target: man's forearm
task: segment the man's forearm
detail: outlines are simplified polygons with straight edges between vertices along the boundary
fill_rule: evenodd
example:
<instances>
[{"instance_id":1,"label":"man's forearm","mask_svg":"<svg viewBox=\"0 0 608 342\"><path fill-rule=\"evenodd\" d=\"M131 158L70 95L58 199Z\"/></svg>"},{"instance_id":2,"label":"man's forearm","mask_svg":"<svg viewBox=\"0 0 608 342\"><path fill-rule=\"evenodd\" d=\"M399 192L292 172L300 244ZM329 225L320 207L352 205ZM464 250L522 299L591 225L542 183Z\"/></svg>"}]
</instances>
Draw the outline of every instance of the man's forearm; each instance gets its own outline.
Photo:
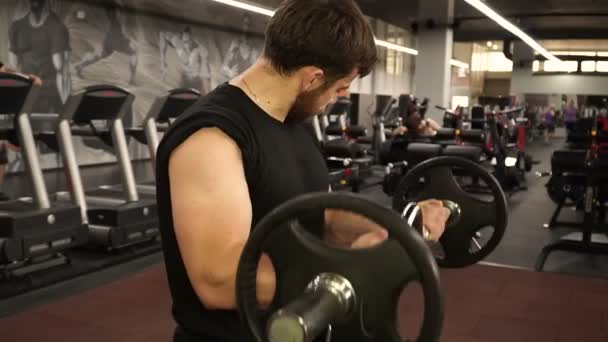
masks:
<instances>
[{"instance_id":1,"label":"man's forearm","mask_svg":"<svg viewBox=\"0 0 608 342\"><path fill-rule=\"evenodd\" d=\"M383 227L363 216L351 212L329 209L325 211L325 237L339 246L348 247L361 235L376 231L383 230Z\"/></svg>"}]
</instances>

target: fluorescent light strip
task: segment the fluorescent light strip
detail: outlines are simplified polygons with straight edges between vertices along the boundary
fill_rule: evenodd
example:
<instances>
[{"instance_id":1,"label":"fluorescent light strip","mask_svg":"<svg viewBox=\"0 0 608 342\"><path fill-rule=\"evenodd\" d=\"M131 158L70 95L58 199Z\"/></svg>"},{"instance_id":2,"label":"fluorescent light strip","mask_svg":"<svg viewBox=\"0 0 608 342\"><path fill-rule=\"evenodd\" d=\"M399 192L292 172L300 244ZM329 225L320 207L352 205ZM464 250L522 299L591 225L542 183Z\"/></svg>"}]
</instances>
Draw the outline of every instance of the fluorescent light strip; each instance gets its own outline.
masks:
<instances>
[{"instance_id":1,"label":"fluorescent light strip","mask_svg":"<svg viewBox=\"0 0 608 342\"><path fill-rule=\"evenodd\" d=\"M532 38L517 27L501 16L496 12L481 1L479 0L463 0L481 12L494 21L499 25L519 38L535 50L541 54L546 58L553 61L560 62L562 61L556 57L545 49Z\"/></svg>"},{"instance_id":2,"label":"fluorescent light strip","mask_svg":"<svg viewBox=\"0 0 608 342\"><path fill-rule=\"evenodd\" d=\"M275 11L238 1L230 0L211 0L213 1L234 7L253 12L257 13L271 17L274 15ZM399 45L381 40L375 39L376 45L400 52L417 56L419 52L417 50ZM463 68L468 70L469 65L463 62L455 60L451 60L450 64L454 66Z\"/></svg>"},{"instance_id":3,"label":"fluorescent light strip","mask_svg":"<svg viewBox=\"0 0 608 342\"><path fill-rule=\"evenodd\" d=\"M418 55L418 51L414 49L395 44L381 40L375 39L375 41L376 45L401 52L413 55Z\"/></svg>"},{"instance_id":4,"label":"fluorescent light strip","mask_svg":"<svg viewBox=\"0 0 608 342\"><path fill-rule=\"evenodd\" d=\"M450 65L464 69L468 69L469 68L469 64L466 63L458 60L453 59L449 61Z\"/></svg>"},{"instance_id":5,"label":"fluorescent light strip","mask_svg":"<svg viewBox=\"0 0 608 342\"><path fill-rule=\"evenodd\" d=\"M271 17L274 15L275 11L264 8L258 6L252 5L238 1L230 0L213 0L213 1L225 4L231 6L239 8L245 10L257 13Z\"/></svg>"}]
</instances>

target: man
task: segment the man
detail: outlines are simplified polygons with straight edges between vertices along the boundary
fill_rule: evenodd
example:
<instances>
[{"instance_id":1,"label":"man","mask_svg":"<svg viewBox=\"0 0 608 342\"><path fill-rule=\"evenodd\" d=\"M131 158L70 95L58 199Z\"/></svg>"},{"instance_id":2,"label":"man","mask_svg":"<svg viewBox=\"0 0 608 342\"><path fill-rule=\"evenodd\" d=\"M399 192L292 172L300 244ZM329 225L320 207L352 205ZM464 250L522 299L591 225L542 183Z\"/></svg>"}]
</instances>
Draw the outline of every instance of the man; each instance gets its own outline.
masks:
<instances>
[{"instance_id":1,"label":"man","mask_svg":"<svg viewBox=\"0 0 608 342\"><path fill-rule=\"evenodd\" d=\"M258 53L252 45L250 34L251 26L251 17L247 14L243 17L242 26L242 33L238 39L233 40L228 49L221 70L226 80L232 79L252 65L256 60Z\"/></svg>"},{"instance_id":2,"label":"man","mask_svg":"<svg viewBox=\"0 0 608 342\"><path fill-rule=\"evenodd\" d=\"M102 3L104 8L109 22L108 31L104 40L101 50L96 50L85 54L80 62L75 64L75 69L78 76L83 79L82 72L84 68L110 56L117 51L125 54L129 57L130 72L129 85L135 85L137 65L138 65L138 56L135 44L128 36L127 31L127 27L126 16L121 12L120 8L124 8L124 4L123 0L115 0Z\"/></svg>"},{"instance_id":3,"label":"man","mask_svg":"<svg viewBox=\"0 0 608 342\"><path fill-rule=\"evenodd\" d=\"M198 89L203 95L209 90L211 82L211 71L208 58L208 50L202 45L192 39L190 27L186 27L180 34L176 34L169 32L160 32L160 39L161 65L161 73L163 81L165 80L167 71L167 51L169 46L174 48L179 62L180 78L181 76L180 87Z\"/></svg>"},{"instance_id":4,"label":"man","mask_svg":"<svg viewBox=\"0 0 608 342\"><path fill-rule=\"evenodd\" d=\"M578 111L576 106L574 102L574 100L570 100L568 105L564 110L564 121L566 126L567 132L567 133L571 133L575 129L577 120L578 120Z\"/></svg>"},{"instance_id":5,"label":"man","mask_svg":"<svg viewBox=\"0 0 608 342\"><path fill-rule=\"evenodd\" d=\"M269 23L263 56L241 75L212 91L175 122L163 138L158 150L157 177L157 199L167 274L173 300L173 313L177 326L174 342L202 341L243 342L253 340L239 320L235 300L235 279L238 262L251 230L267 213L286 201L302 194L329 190L328 169L313 137L302 123L313 115L319 113L358 77L367 75L376 61L376 49L371 29L365 17L353 0L287 0L279 8ZM319 216L319 224L325 223L327 237L330 242L347 247L368 247L387 239L387 232L362 217L340 211L328 211ZM264 308L273 300L275 288L275 275L271 260L265 255L260 262L257 280L259 302ZM441 236L449 212L437 200L421 204L425 223L434 240Z\"/></svg>"},{"instance_id":6,"label":"man","mask_svg":"<svg viewBox=\"0 0 608 342\"><path fill-rule=\"evenodd\" d=\"M554 138L553 137L555 132L556 121L555 106L551 104L548 108L548 110L544 113L543 117L543 121L545 128L545 143L549 143L549 141Z\"/></svg>"},{"instance_id":7,"label":"man","mask_svg":"<svg viewBox=\"0 0 608 342\"><path fill-rule=\"evenodd\" d=\"M71 49L69 43L69 32L67 28L60 20L56 13L49 8L48 0L30 0L30 12L22 18L15 21L9 28L9 41L10 45L9 62L21 72L28 74L36 74L43 80L38 99L33 109L36 112L59 113L71 92L71 83L68 64Z\"/></svg>"}]
</instances>

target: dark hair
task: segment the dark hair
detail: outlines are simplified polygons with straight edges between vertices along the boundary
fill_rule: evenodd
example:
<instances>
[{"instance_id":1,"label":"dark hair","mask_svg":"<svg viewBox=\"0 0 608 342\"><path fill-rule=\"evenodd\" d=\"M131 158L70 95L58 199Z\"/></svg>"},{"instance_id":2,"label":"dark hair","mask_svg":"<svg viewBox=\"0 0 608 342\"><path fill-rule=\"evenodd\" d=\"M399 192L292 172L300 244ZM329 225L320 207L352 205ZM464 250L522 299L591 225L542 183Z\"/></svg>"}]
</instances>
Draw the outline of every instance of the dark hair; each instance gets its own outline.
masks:
<instances>
[{"instance_id":1,"label":"dark hair","mask_svg":"<svg viewBox=\"0 0 608 342\"><path fill-rule=\"evenodd\" d=\"M285 0L275 13L267 27L264 54L278 71L284 74L289 74L302 67L309 66L315 66L323 69L330 84L341 78L347 76L357 67L361 77L370 73L377 60L377 53L373 33L367 20L354 0Z\"/></svg>"},{"instance_id":2,"label":"dark hair","mask_svg":"<svg viewBox=\"0 0 608 342\"><path fill-rule=\"evenodd\" d=\"M410 131L417 132L419 128L422 121L422 119L420 115L416 113L415 114L409 115L405 123L405 125Z\"/></svg>"}]
</instances>

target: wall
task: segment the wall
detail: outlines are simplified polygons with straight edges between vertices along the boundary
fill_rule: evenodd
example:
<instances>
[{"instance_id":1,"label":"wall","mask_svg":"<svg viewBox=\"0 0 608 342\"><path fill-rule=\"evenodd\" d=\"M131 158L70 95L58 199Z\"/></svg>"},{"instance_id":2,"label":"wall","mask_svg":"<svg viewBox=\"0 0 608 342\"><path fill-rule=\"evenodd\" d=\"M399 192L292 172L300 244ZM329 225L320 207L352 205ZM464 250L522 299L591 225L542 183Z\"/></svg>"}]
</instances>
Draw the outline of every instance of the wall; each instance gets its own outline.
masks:
<instances>
[{"instance_id":1,"label":"wall","mask_svg":"<svg viewBox=\"0 0 608 342\"><path fill-rule=\"evenodd\" d=\"M535 93L562 94L566 93L571 94L600 95L608 94L608 77L602 76L555 75L532 76L531 72L514 72L511 84L511 93L516 94Z\"/></svg>"},{"instance_id":2,"label":"wall","mask_svg":"<svg viewBox=\"0 0 608 342\"><path fill-rule=\"evenodd\" d=\"M44 85L34 110L39 113L61 113L67 94L77 92L90 85L107 83L125 88L136 96L131 115L125 119L125 126L138 125L145 116L154 99L170 89L180 87L196 88L204 93L241 72L251 64L262 50L263 38L262 34L268 18L209 1L195 1L147 0L109 0L102 2L63 0L44 0L39 28L33 27L29 19L36 18L28 0L2 0L0 4L0 60L16 65L22 72L36 74L43 79ZM115 157L98 141L81 139L76 141L75 148L81 164L88 164L115 161ZM58 167L57 156L41 147L43 168ZM148 158L146 148L132 141L130 147L133 158ZM22 169L20 154L10 153L9 171ZM186 14L197 18L197 22L178 22L174 19ZM166 68L161 67L164 57Z\"/></svg>"},{"instance_id":3,"label":"wall","mask_svg":"<svg viewBox=\"0 0 608 342\"><path fill-rule=\"evenodd\" d=\"M526 45L518 41L514 46L514 62L511 85L511 95L519 95L528 93L537 94L573 94L596 95L603 95L608 93L608 77L604 76L588 76L563 74L557 75L533 75L531 63L533 56L531 49Z\"/></svg>"},{"instance_id":4,"label":"wall","mask_svg":"<svg viewBox=\"0 0 608 342\"><path fill-rule=\"evenodd\" d=\"M452 67L452 79L451 96L468 96L470 104L476 104L479 96L482 95L483 91L487 68L487 56L486 49L481 45L474 43L461 43L455 42L453 45L453 58L470 64L470 68L466 70L461 70L460 68Z\"/></svg>"},{"instance_id":5,"label":"wall","mask_svg":"<svg viewBox=\"0 0 608 342\"><path fill-rule=\"evenodd\" d=\"M176 87L191 87L199 89L204 93L233 77L248 67L262 51L264 30L269 18L207 0L103 0L40 0L44 5L41 29L33 29L28 19L34 16L29 0L1 0L0 5L0 60L14 64L23 72L40 75L44 81L44 89L33 111L39 113L60 113L68 95L95 84L106 83L125 88L136 96L131 115L126 118L125 126L135 126L141 123L155 98ZM376 94L397 95L411 92L414 57L403 53L399 58L392 56L392 68L387 67L388 51L384 48L378 48L380 60L372 74L353 83L352 92L361 94L361 105L373 104ZM115 157L97 140L75 138L75 147L80 165L115 161ZM402 39L397 42L409 46L414 46L414 36L378 20L369 19L379 39ZM60 167L60 158L40 145L42 168ZM133 159L148 158L147 149L132 140L129 145ZM20 154L11 152L9 158L9 171L20 171L23 166ZM279 0L256 1L273 9L279 4ZM183 38L189 38L193 48L187 47ZM395 72L395 60L399 63L399 72ZM365 118L366 109L360 113Z\"/></svg>"},{"instance_id":6,"label":"wall","mask_svg":"<svg viewBox=\"0 0 608 342\"><path fill-rule=\"evenodd\" d=\"M500 79L486 78L484 84L484 88L483 95L485 96L500 97L498 96L508 97L510 92L510 79Z\"/></svg>"}]
</instances>

